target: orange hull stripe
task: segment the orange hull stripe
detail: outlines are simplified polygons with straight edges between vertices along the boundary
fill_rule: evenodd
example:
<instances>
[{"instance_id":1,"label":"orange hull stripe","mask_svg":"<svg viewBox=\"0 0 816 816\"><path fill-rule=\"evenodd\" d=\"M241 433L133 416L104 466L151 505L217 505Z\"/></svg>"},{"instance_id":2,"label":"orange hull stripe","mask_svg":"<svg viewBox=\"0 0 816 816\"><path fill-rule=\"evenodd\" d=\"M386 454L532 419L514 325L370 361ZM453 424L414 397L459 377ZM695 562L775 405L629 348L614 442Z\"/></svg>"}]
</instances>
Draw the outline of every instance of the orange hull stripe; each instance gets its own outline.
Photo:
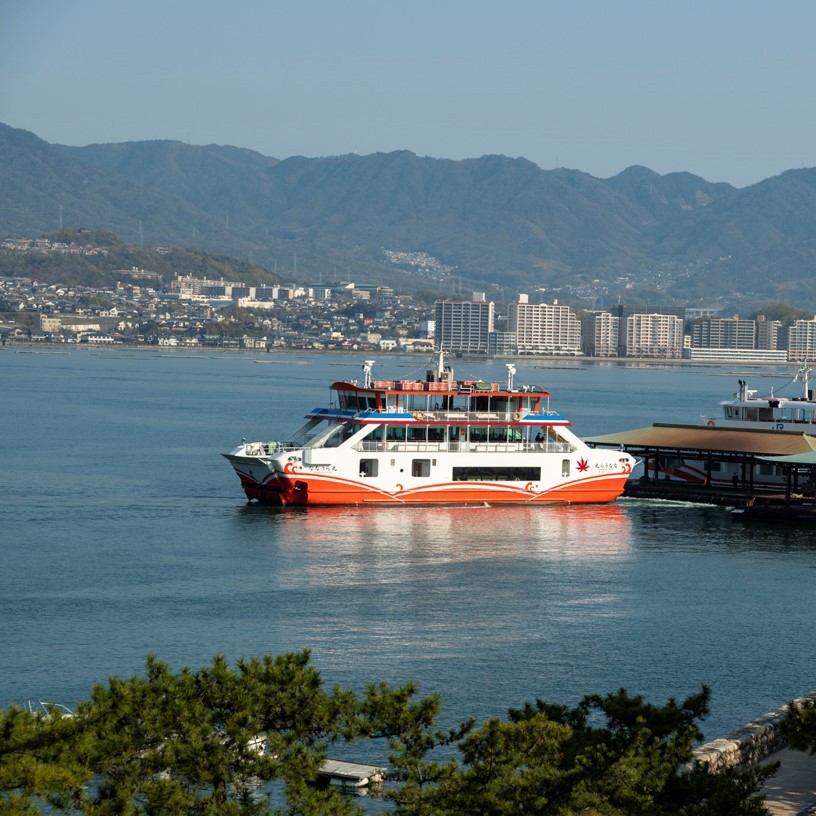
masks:
<instances>
[{"instance_id":1,"label":"orange hull stripe","mask_svg":"<svg viewBox=\"0 0 816 816\"><path fill-rule=\"evenodd\" d=\"M495 483L467 483L453 482L423 486L391 493L375 487L320 474L292 474L291 480L280 480L280 499L285 504L329 505L356 504L415 504L538 503L603 503L613 501L622 493L628 474L612 474L573 481L538 493L526 486L502 485ZM252 496L248 498L260 498L257 494Z\"/></svg>"}]
</instances>

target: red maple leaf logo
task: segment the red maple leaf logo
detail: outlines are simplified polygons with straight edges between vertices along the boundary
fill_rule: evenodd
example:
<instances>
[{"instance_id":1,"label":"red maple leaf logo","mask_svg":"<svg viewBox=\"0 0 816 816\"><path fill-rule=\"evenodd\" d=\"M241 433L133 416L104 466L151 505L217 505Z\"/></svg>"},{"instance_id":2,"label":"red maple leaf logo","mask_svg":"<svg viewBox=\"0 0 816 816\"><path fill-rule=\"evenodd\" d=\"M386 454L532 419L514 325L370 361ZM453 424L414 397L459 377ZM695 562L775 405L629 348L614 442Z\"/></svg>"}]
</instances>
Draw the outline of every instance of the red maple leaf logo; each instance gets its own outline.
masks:
<instances>
[{"instance_id":1,"label":"red maple leaf logo","mask_svg":"<svg viewBox=\"0 0 816 816\"><path fill-rule=\"evenodd\" d=\"M578 471L583 472L587 471L589 466L588 460L584 459L580 459L577 464Z\"/></svg>"}]
</instances>

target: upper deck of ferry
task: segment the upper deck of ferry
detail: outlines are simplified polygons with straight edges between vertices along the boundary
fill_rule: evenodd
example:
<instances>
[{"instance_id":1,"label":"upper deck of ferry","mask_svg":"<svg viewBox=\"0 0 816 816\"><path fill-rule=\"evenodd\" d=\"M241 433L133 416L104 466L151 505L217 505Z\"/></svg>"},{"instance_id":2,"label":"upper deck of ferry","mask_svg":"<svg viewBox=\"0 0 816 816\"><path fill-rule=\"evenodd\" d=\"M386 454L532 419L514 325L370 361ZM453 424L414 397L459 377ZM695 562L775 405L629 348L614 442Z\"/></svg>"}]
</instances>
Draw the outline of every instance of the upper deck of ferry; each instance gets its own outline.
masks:
<instances>
[{"instance_id":1,"label":"upper deck of ferry","mask_svg":"<svg viewBox=\"0 0 816 816\"><path fill-rule=\"evenodd\" d=\"M505 388L498 383L476 380L455 380L450 366L442 366L437 370L428 370L425 380L376 380L371 378L371 362L367 361L364 371L366 375L363 385L348 381L337 381L331 385L332 398L330 410L313 411L311 416L324 415L335 412L367 422L417 421L445 424L456 422L466 424L497 423L569 424L563 417L549 409L549 392L539 386L513 387L515 367L508 363L508 381Z\"/></svg>"}]
</instances>

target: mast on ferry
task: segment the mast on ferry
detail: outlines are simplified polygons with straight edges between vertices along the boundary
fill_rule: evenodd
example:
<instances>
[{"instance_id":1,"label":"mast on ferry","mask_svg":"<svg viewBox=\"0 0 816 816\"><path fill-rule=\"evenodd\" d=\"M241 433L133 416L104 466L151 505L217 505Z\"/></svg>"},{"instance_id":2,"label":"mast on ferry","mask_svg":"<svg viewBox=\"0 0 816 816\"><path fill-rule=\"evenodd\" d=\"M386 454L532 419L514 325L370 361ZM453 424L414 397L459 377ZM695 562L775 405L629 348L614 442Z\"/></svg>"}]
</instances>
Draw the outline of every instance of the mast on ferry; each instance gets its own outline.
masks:
<instances>
[{"instance_id":1,"label":"mast on ferry","mask_svg":"<svg viewBox=\"0 0 816 816\"><path fill-rule=\"evenodd\" d=\"M811 399L809 388L809 375L812 369L809 368L806 362L803 362L794 379L794 382L801 379L802 385L802 399L807 400Z\"/></svg>"}]
</instances>

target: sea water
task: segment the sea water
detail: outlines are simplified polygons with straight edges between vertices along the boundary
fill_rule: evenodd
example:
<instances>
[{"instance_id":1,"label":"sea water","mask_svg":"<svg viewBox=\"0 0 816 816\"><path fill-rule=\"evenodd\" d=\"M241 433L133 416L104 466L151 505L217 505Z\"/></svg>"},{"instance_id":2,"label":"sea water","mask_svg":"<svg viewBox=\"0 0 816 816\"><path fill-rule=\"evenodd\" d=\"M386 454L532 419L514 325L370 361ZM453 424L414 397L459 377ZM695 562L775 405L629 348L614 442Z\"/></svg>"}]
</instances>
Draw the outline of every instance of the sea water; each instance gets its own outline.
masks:
<instances>
[{"instance_id":1,"label":"sea water","mask_svg":"<svg viewBox=\"0 0 816 816\"><path fill-rule=\"evenodd\" d=\"M337 356L70 349L70 354L24 353L6 346L0 359L0 706L36 699L74 705L110 675L126 676L142 671L146 655L155 654L175 668L205 665L218 652L232 659L308 648L326 683L361 688L372 682L417 682L421 693L439 692L443 699L442 725L495 715L537 699L572 705L584 695L626 688L658 704L712 687L712 715L702 727L712 739L816 686L813 623L816 618L816 540L807 526L744 526L719 507L625 500L606 506L323 508L280 510L247 505L232 467L220 456L242 440L279 440L298 427L306 410L326 404L332 380L362 379L361 358ZM552 407L564 413L581 437L642 427L657 421L693 423L733 392L738 377L759 383L760 372L704 368L517 362L516 384L538 384L552 391ZM375 378L424 376L427 360L388 356L375 365ZM459 378L506 379L502 361L454 361ZM790 372L772 372L778 388Z\"/></svg>"}]
</instances>

